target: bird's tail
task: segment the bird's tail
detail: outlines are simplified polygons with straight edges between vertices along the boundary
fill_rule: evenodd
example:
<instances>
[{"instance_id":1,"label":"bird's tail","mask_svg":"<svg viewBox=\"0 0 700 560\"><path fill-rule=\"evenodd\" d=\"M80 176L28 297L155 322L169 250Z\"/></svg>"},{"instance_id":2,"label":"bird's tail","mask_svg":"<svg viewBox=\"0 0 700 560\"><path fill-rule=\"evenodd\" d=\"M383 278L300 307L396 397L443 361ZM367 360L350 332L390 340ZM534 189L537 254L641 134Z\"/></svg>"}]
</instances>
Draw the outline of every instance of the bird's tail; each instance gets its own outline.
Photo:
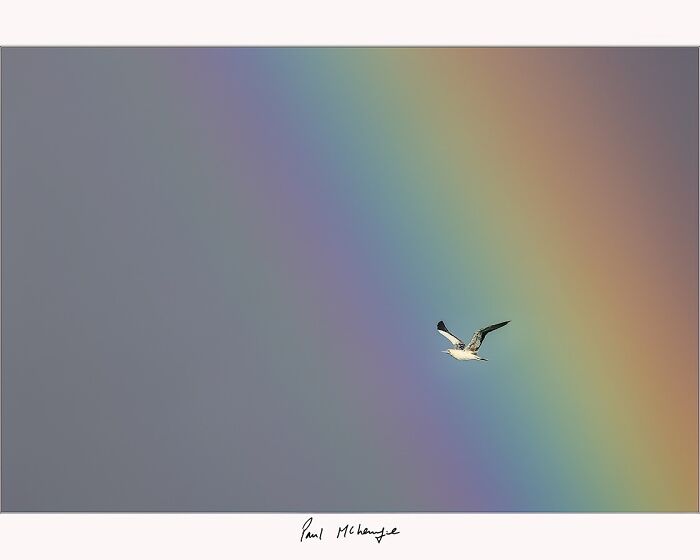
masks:
<instances>
[{"instance_id":1,"label":"bird's tail","mask_svg":"<svg viewBox=\"0 0 700 560\"><path fill-rule=\"evenodd\" d=\"M488 359L478 356L477 355L477 359L483 361L488 361Z\"/></svg>"}]
</instances>

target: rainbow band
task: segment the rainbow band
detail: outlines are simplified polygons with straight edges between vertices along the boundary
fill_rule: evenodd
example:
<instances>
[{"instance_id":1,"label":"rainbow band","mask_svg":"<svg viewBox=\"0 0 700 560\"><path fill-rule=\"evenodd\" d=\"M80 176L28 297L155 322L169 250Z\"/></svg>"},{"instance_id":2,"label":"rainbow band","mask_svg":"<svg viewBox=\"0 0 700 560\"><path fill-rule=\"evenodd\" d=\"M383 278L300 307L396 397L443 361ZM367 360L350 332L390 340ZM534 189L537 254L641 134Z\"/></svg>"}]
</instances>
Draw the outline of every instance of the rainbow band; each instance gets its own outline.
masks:
<instances>
[{"instance_id":1,"label":"rainbow band","mask_svg":"<svg viewBox=\"0 0 700 560\"><path fill-rule=\"evenodd\" d=\"M261 357L261 371L277 371L280 397L272 406L287 407L302 430L313 433L315 454L308 460L327 474L337 468L337 481L327 489L340 510L515 511L680 511L698 510L698 326L697 49L205 49L165 55L162 69L174 90L183 92L173 110L174 125L212 180L191 192L197 223L220 242L202 248L213 266L225 259L243 295L262 289L268 297L263 308L239 296L230 304L251 329L283 332L284 361ZM461 337L490 322L513 321L487 339L481 352L490 362L461 364L439 353L445 342L434 330L441 318ZM256 270L237 270L237 258L258 262ZM314 381L300 386L294 379L299 367ZM290 461L292 478L304 460ZM376 502L364 498L368 484Z\"/></svg>"}]
</instances>

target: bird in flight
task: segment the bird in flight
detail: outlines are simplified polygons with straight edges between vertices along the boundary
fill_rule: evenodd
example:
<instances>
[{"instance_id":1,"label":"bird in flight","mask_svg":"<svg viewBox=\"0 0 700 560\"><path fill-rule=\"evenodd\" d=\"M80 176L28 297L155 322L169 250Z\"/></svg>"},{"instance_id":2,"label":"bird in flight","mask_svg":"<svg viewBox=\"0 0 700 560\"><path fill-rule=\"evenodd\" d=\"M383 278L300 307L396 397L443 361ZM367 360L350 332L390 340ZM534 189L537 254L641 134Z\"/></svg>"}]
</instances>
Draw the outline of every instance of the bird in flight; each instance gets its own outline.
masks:
<instances>
[{"instance_id":1,"label":"bird in flight","mask_svg":"<svg viewBox=\"0 0 700 560\"><path fill-rule=\"evenodd\" d=\"M450 332L442 320L437 325L438 332L447 338L452 343L453 348L441 351L450 355L454 358L461 361L470 360L480 360L487 361L487 359L477 355L477 352L487 334L492 331L501 328L511 321L507 321L491 325L480 329L475 332L469 344L466 344Z\"/></svg>"}]
</instances>

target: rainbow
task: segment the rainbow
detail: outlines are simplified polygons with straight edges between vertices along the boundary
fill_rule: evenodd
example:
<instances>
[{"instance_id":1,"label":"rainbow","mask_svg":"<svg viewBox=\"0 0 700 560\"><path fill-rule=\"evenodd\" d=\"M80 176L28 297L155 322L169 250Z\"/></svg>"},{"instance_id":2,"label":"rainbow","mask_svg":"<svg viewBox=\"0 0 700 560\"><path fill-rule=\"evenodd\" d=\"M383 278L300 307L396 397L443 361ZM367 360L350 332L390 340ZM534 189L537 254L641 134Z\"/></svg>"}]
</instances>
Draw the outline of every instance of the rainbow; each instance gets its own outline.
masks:
<instances>
[{"instance_id":1,"label":"rainbow","mask_svg":"<svg viewBox=\"0 0 700 560\"><path fill-rule=\"evenodd\" d=\"M169 88L173 133L208 181L188 191L192 219L202 233L204 258L220 271L225 261L232 286L231 305L243 330L283 333L278 356L265 357L261 341L258 369L274 380L277 396L268 404L305 434L303 452L284 439L279 442L281 469L292 483L267 497L277 510L294 509L317 483L326 499L318 509L356 511L698 511L698 113L696 49L193 49L161 51L153 70ZM482 325L504 320L513 322L486 341L481 351L489 362L460 364L440 353L445 341L434 330L439 319L465 337ZM261 437L275 437L275 427L258 427ZM251 374L243 365L233 375ZM231 510L251 505L231 503Z\"/></svg>"}]
</instances>

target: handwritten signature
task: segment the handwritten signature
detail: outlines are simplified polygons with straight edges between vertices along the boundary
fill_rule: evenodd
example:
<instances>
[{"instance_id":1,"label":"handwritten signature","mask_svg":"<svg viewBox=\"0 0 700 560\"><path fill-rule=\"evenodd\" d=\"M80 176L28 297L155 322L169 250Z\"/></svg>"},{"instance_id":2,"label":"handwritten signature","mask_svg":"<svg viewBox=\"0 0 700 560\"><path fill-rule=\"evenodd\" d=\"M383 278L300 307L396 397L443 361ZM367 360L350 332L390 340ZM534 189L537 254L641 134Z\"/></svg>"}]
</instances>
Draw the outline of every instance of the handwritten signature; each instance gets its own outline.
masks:
<instances>
[{"instance_id":1,"label":"handwritten signature","mask_svg":"<svg viewBox=\"0 0 700 560\"><path fill-rule=\"evenodd\" d=\"M360 524L354 525L347 524L344 526L339 526L336 535L336 539L342 538L346 538L350 535L356 535L360 536L369 535L375 538L379 544L382 540L386 536L401 534L395 526L390 531L383 527L379 530L375 530L364 527ZM322 540L324 528L322 527L318 529L311 527L313 521L313 517L309 517L304 523L302 527L300 542L310 539Z\"/></svg>"}]
</instances>

